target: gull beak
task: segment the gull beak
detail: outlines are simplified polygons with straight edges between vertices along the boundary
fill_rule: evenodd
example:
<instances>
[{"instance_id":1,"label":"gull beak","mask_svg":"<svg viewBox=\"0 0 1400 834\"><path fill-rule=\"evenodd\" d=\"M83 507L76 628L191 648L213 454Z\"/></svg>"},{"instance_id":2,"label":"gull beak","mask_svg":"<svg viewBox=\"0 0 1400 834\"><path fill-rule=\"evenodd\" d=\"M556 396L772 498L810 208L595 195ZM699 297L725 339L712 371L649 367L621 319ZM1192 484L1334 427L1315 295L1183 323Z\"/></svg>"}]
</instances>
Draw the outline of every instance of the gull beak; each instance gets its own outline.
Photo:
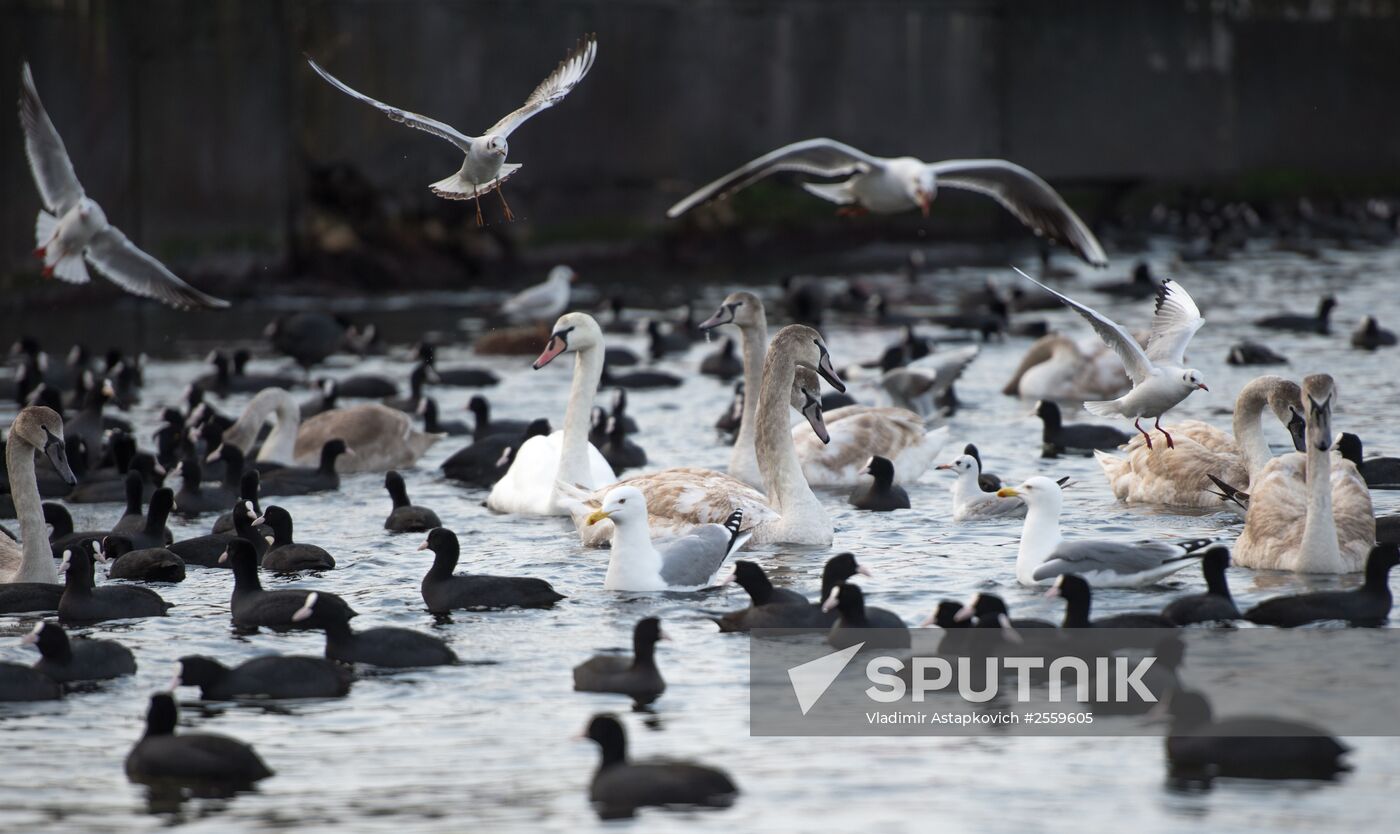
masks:
<instances>
[{"instance_id":1,"label":"gull beak","mask_svg":"<svg viewBox=\"0 0 1400 834\"><path fill-rule=\"evenodd\" d=\"M996 492L997 497L1005 498L1012 497L1019 497L1020 493L1013 487L1003 487Z\"/></svg>"},{"instance_id":2,"label":"gull beak","mask_svg":"<svg viewBox=\"0 0 1400 834\"><path fill-rule=\"evenodd\" d=\"M593 512L587 517L587 524L591 526L603 520L610 518L611 513L600 509Z\"/></svg>"},{"instance_id":3,"label":"gull beak","mask_svg":"<svg viewBox=\"0 0 1400 834\"><path fill-rule=\"evenodd\" d=\"M935 467L936 470L951 470L954 468L952 463L945 463L944 464L940 464Z\"/></svg>"},{"instance_id":4,"label":"gull beak","mask_svg":"<svg viewBox=\"0 0 1400 834\"><path fill-rule=\"evenodd\" d=\"M567 346L566 340L557 334L551 336L544 350L532 365L533 370L538 370L548 364L555 358L566 350Z\"/></svg>"},{"instance_id":5,"label":"gull beak","mask_svg":"<svg viewBox=\"0 0 1400 834\"><path fill-rule=\"evenodd\" d=\"M1210 391L1206 384L1202 383L1198 383L1196 387L1201 390L1208 392Z\"/></svg>"},{"instance_id":6,"label":"gull beak","mask_svg":"<svg viewBox=\"0 0 1400 834\"><path fill-rule=\"evenodd\" d=\"M931 204L932 200L928 192L921 188L915 190L916 199L923 217L927 218L930 214Z\"/></svg>"}]
</instances>

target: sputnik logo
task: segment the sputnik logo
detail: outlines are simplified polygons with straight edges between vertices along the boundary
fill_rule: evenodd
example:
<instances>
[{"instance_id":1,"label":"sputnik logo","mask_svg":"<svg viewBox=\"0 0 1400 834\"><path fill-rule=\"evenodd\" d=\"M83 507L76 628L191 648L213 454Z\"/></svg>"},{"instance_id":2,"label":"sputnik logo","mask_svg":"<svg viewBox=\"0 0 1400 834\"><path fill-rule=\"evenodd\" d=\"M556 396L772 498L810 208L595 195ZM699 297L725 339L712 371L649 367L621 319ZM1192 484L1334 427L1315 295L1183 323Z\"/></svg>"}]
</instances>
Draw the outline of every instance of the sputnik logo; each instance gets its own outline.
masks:
<instances>
[{"instance_id":1,"label":"sputnik logo","mask_svg":"<svg viewBox=\"0 0 1400 834\"><path fill-rule=\"evenodd\" d=\"M864 646L863 642L788 669L788 675L802 713L804 717L824 694L860 649Z\"/></svg>"}]
</instances>

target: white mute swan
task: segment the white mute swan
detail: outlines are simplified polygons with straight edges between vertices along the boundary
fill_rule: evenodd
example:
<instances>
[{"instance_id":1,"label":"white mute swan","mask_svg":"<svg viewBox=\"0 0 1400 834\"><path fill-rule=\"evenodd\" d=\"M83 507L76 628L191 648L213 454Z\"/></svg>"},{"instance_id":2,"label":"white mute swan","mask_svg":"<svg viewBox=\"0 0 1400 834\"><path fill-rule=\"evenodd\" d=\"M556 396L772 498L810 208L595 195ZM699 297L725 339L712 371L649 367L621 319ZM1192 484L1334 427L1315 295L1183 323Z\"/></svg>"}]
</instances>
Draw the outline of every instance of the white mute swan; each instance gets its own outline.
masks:
<instances>
[{"instance_id":1,"label":"white mute swan","mask_svg":"<svg viewBox=\"0 0 1400 834\"><path fill-rule=\"evenodd\" d=\"M35 454L40 451L46 455L59 475L69 484L77 483L67 461L62 419L54 410L41 406L32 406L21 410L14 420L8 435L5 451L12 498L21 533L21 545L0 534L0 583L60 583L54 563L35 473Z\"/></svg>"},{"instance_id":2,"label":"white mute swan","mask_svg":"<svg viewBox=\"0 0 1400 834\"><path fill-rule=\"evenodd\" d=\"M766 496L735 478L707 469L684 467L637 475L618 483L637 488L646 496L650 529L661 537L684 535L699 525L722 523L736 510L743 510L743 529L752 530L754 543L831 544L833 525L808 485L794 446L789 421L789 406L797 405L819 436L825 435L820 408L820 394L813 369L839 390L844 390L819 333L809 327L793 324L778 332L769 348L756 398L755 436L758 464L766 486ZM585 546L601 546L611 535L611 523L605 520L589 525L587 516L602 505L605 491L588 492L560 483L570 498L572 513Z\"/></svg>"},{"instance_id":3,"label":"white mute swan","mask_svg":"<svg viewBox=\"0 0 1400 834\"><path fill-rule=\"evenodd\" d=\"M566 515L570 512L558 502L557 483L577 484L591 490L616 482L616 475L601 453L588 441L591 410L602 373L604 345L601 329L590 315L575 312L563 315L557 320L544 350L531 366L537 371L563 353L574 352L576 356L571 388L562 429L546 436L532 437L521 445L509 470L493 487L487 499L487 507L496 512L530 515Z\"/></svg>"},{"instance_id":4,"label":"white mute swan","mask_svg":"<svg viewBox=\"0 0 1400 834\"><path fill-rule=\"evenodd\" d=\"M1335 459L1330 450L1332 443L1331 412L1335 397L1335 385L1330 375L1320 374L1305 377L1302 388L1307 411L1306 452L1286 454L1270 461L1259 474L1250 496L1245 525L1233 551L1235 564L1249 568L1279 569L1310 573L1347 573L1360 571L1375 541L1375 521L1369 489L1352 463Z\"/></svg>"},{"instance_id":5,"label":"white mute swan","mask_svg":"<svg viewBox=\"0 0 1400 834\"><path fill-rule=\"evenodd\" d=\"M1122 502L1184 507L1219 508L1221 500L1210 479L1211 475L1233 485L1248 484L1245 491L1252 489L1254 480L1272 457L1260 420L1266 407L1288 428L1299 451L1303 451L1305 423L1299 385L1281 377L1266 374L1243 386L1236 400L1232 424L1234 437L1202 421L1183 421L1169 427L1177 445L1172 451L1148 447L1141 436L1136 436L1126 445L1126 455L1121 457L1101 451L1094 452L1116 498Z\"/></svg>"},{"instance_id":6,"label":"white mute swan","mask_svg":"<svg viewBox=\"0 0 1400 834\"><path fill-rule=\"evenodd\" d=\"M272 416L277 420L259 451L255 460L289 466L318 466L324 444L333 439L342 439L356 453L337 458L336 469L340 473L375 472L411 467L435 443L446 435L425 433L415 429L411 415L376 403L361 404L322 412L302 423L299 404L282 388L267 388L252 398L238 420L223 433L223 441L238 447L247 454L263 425Z\"/></svg>"}]
</instances>

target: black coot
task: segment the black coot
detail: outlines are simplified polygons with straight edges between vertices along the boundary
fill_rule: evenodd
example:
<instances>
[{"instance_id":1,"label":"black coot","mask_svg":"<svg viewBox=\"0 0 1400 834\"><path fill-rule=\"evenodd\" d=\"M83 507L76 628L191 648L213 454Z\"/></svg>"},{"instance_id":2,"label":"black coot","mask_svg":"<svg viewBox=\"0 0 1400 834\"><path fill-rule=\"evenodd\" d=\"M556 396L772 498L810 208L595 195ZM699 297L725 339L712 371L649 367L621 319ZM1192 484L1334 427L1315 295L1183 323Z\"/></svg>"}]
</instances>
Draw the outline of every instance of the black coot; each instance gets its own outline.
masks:
<instances>
[{"instance_id":1,"label":"black coot","mask_svg":"<svg viewBox=\"0 0 1400 834\"><path fill-rule=\"evenodd\" d=\"M129 753L125 761L125 771L130 781L150 784L191 785L224 784L232 786L247 786L274 774L250 746L224 735L199 733L175 734L178 713L174 699L170 693L158 693L151 697L145 733Z\"/></svg>"},{"instance_id":2,"label":"black coot","mask_svg":"<svg viewBox=\"0 0 1400 834\"><path fill-rule=\"evenodd\" d=\"M1096 450L1111 450L1129 441L1131 437L1128 433L1109 426L1090 424L1063 424L1060 407L1052 401L1042 401L1037 404L1036 414L1043 421L1042 442L1042 458L1053 458L1065 453L1087 455Z\"/></svg>"},{"instance_id":3,"label":"black coot","mask_svg":"<svg viewBox=\"0 0 1400 834\"><path fill-rule=\"evenodd\" d=\"M384 522L384 528L392 532L425 532L442 525L433 509L413 505L409 499L403 477L395 469L386 472L384 485L391 498L392 504L391 512Z\"/></svg>"},{"instance_id":4,"label":"black coot","mask_svg":"<svg viewBox=\"0 0 1400 834\"><path fill-rule=\"evenodd\" d=\"M336 562L328 551L318 545L295 542L293 538L293 520L291 515L279 505L269 505L262 517L253 521L253 525L267 525L273 532L273 542L261 558L261 567L265 570L277 573L288 573L307 570L314 571L334 569Z\"/></svg>"},{"instance_id":5,"label":"black coot","mask_svg":"<svg viewBox=\"0 0 1400 834\"><path fill-rule=\"evenodd\" d=\"M630 696L640 705L650 704L664 692L666 685L655 663L655 649L657 641L667 639L657 618L650 617L639 620L634 629L632 658L614 654L596 655L573 669L574 690L579 691L617 693Z\"/></svg>"},{"instance_id":6,"label":"black coot","mask_svg":"<svg viewBox=\"0 0 1400 834\"><path fill-rule=\"evenodd\" d=\"M71 640L63 628L55 623L40 622L22 641L26 644L36 646L42 657L33 667L59 683L72 683L85 681L104 680L135 674L137 667L134 656L130 650L116 641L78 638Z\"/></svg>"},{"instance_id":7,"label":"black coot","mask_svg":"<svg viewBox=\"0 0 1400 834\"><path fill-rule=\"evenodd\" d=\"M1378 626L1388 619L1393 601L1389 585L1389 574L1400 559L1400 544L1377 544L1367 557L1364 583L1354 590L1316 592L1273 598L1260 603L1245 612L1245 618L1257 624L1284 627L1294 627L1317 621L1342 620L1356 626Z\"/></svg>"},{"instance_id":8,"label":"black coot","mask_svg":"<svg viewBox=\"0 0 1400 834\"><path fill-rule=\"evenodd\" d=\"M303 589L264 590L260 582L256 557L252 545L241 539L233 539L228 544L223 559L232 567L235 582L231 598L231 618L234 625L244 629L262 627L278 631L322 628L320 617L294 617L306 601L307 591ZM335 594L321 592L319 613L328 615L334 612L347 619L357 615L344 600Z\"/></svg>"},{"instance_id":9,"label":"black coot","mask_svg":"<svg viewBox=\"0 0 1400 834\"><path fill-rule=\"evenodd\" d=\"M123 579L153 582L182 582L186 575L184 560L165 547L133 549L130 539L126 536L110 535L101 540L103 557L109 560L108 577L112 579Z\"/></svg>"},{"instance_id":10,"label":"black coot","mask_svg":"<svg viewBox=\"0 0 1400 834\"><path fill-rule=\"evenodd\" d=\"M456 534L444 528L436 528L418 550L431 549L435 556L433 564L421 583L421 592L429 611L436 614L443 614L455 609L496 609L514 607L536 608L549 607L566 597L554 591L548 582L537 578L482 575L453 575L459 559L459 543Z\"/></svg>"},{"instance_id":11,"label":"black coot","mask_svg":"<svg viewBox=\"0 0 1400 834\"><path fill-rule=\"evenodd\" d=\"M353 678L346 669L333 661L315 657L274 655L255 658L231 669L212 657L192 655L179 658L178 681L180 685L200 687L202 700L229 700L241 698L266 698L281 699L338 697L347 695Z\"/></svg>"},{"instance_id":12,"label":"black coot","mask_svg":"<svg viewBox=\"0 0 1400 834\"><path fill-rule=\"evenodd\" d=\"M455 653L440 638L407 629L392 627L378 627L359 632L353 631L343 610L333 607L327 610L324 595L312 591L303 600L303 604L292 617L298 622L315 622L326 634L326 658L346 663L359 663L392 668L403 668L454 664L458 661Z\"/></svg>"},{"instance_id":13,"label":"black coot","mask_svg":"<svg viewBox=\"0 0 1400 834\"><path fill-rule=\"evenodd\" d=\"M860 473L871 476L871 482L858 484L848 499L848 503L860 510L885 512L901 509L909 509L911 505L907 492L902 486L894 483L895 473L893 463L886 458L874 455Z\"/></svg>"},{"instance_id":14,"label":"black coot","mask_svg":"<svg viewBox=\"0 0 1400 834\"><path fill-rule=\"evenodd\" d=\"M1210 547L1202 556L1202 570L1208 588L1205 593L1189 595L1174 600L1163 609L1161 615L1179 627L1199 623L1223 622L1240 619L1241 615L1232 598L1226 577L1230 557L1228 548L1222 545Z\"/></svg>"},{"instance_id":15,"label":"black coot","mask_svg":"<svg viewBox=\"0 0 1400 834\"><path fill-rule=\"evenodd\" d=\"M1200 693L1179 691L1171 699L1169 705L1172 721L1165 745L1173 777L1209 779L1214 776L1265 779L1330 779L1350 768L1340 760L1350 749L1316 726L1277 718L1245 716L1215 720L1209 703Z\"/></svg>"},{"instance_id":16,"label":"black coot","mask_svg":"<svg viewBox=\"0 0 1400 834\"><path fill-rule=\"evenodd\" d=\"M599 816L605 820L632 817L638 808L684 806L730 807L740 792L728 775L721 770L685 761L629 762L627 754L626 735L620 722L611 714L599 714L592 719L586 731L586 737L598 744L602 757L590 785L590 800Z\"/></svg>"},{"instance_id":17,"label":"black coot","mask_svg":"<svg viewBox=\"0 0 1400 834\"><path fill-rule=\"evenodd\" d=\"M94 588L94 560L98 544L94 542L66 552L67 569L64 590L58 606L58 614L61 621L72 623L88 623L116 619L165 616L171 605L149 588L111 583Z\"/></svg>"}]
</instances>

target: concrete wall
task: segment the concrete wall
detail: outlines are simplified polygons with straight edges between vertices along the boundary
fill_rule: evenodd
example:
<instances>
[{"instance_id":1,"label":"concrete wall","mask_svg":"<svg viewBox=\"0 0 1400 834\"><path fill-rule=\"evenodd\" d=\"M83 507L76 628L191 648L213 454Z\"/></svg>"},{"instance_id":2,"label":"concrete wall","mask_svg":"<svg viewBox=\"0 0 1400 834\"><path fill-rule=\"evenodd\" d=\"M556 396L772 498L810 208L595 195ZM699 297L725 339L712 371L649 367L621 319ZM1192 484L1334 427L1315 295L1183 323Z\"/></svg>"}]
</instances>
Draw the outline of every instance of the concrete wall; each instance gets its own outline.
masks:
<instances>
[{"instance_id":1,"label":"concrete wall","mask_svg":"<svg viewBox=\"0 0 1400 834\"><path fill-rule=\"evenodd\" d=\"M511 159L526 165L511 187L512 206L530 218L511 233L526 234L532 224L580 224L601 219L642 226L660 224L660 212L676 196L756 154L794 139L826 133L883 154L911 153L927 158L998 155L1014 158L1059 181L1183 180L1283 171L1313 176L1395 176L1400 170L1400 0L1265 2L1182 0L772 0L519 0L508 2L437 0L11 0L0 7L0 100L14 101L20 59L31 59L40 91L89 192L138 240L170 258L244 249L280 254L305 186L305 163L349 162L408 209L432 202L425 185L450 173L461 159L447 143L397 125L326 86L300 60L309 51L353 87L477 132L518 103L584 31L600 33L599 59L592 74L562 105L536 118L512 138ZM37 198L26 169L17 122L0 131L0 265L20 264L30 249Z\"/></svg>"}]
</instances>

